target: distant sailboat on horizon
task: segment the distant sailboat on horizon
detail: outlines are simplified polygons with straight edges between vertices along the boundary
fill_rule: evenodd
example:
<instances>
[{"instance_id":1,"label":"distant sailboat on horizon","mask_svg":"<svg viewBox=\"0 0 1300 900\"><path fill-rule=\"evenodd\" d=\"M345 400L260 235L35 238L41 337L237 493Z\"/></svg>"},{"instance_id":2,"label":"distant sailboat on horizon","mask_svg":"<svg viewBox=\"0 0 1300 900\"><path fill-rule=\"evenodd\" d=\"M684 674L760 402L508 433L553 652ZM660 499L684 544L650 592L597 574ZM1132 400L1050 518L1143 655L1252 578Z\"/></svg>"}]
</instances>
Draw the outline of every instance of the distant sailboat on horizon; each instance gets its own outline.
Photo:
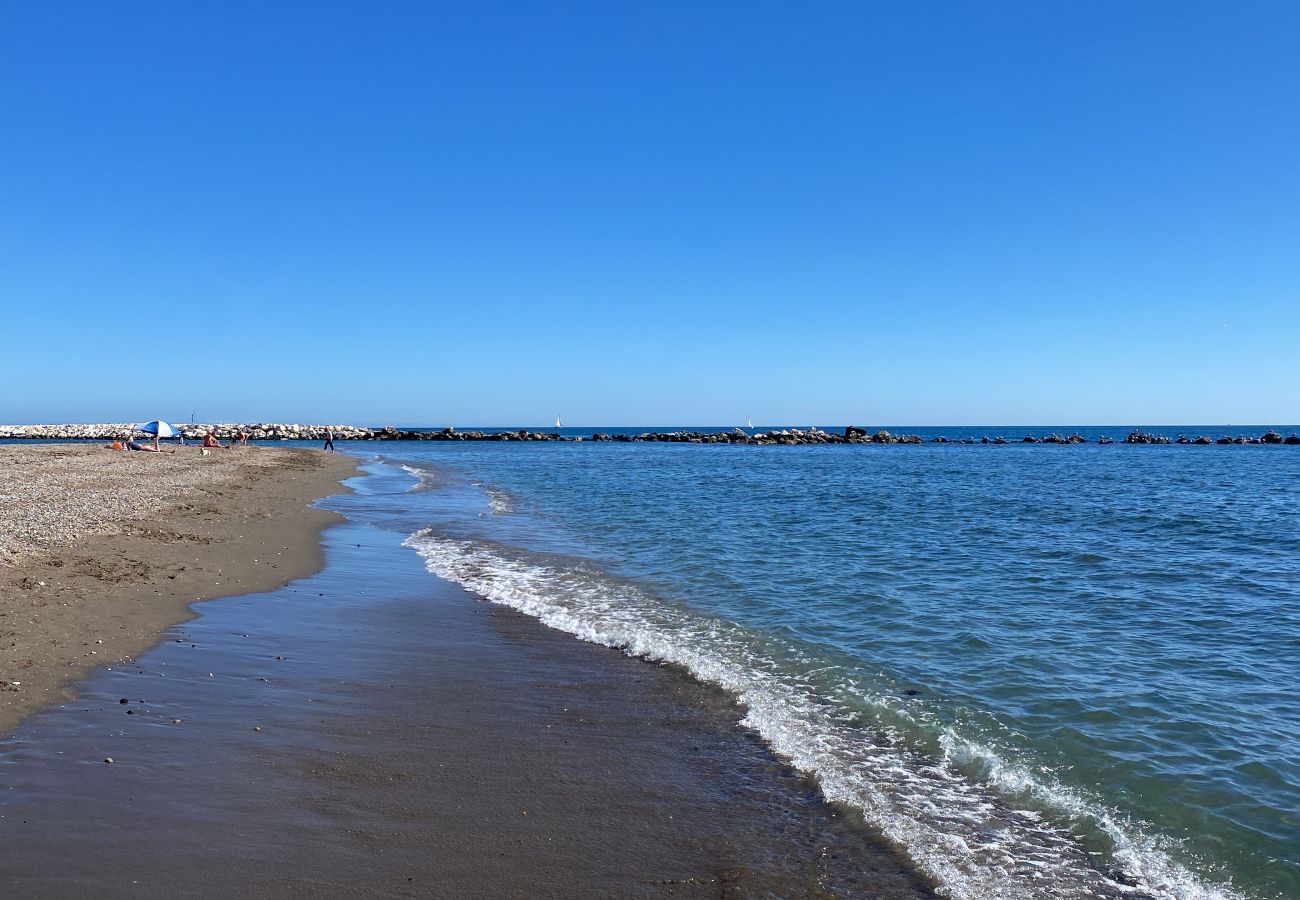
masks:
<instances>
[{"instance_id":1,"label":"distant sailboat on horizon","mask_svg":"<svg viewBox=\"0 0 1300 900\"><path fill-rule=\"evenodd\" d=\"M561 417L558 413L557 416L555 426L556 429L560 429L564 428Z\"/></svg>"},{"instance_id":2,"label":"distant sailboat on horizon","mask_svg":"<svg viewBox=\"0 0 1300 900\"><path fill-rule=\"evenodd\" d=\"M755 426L753 425L752 416L751 414L747 419L748 425L747 427L751 430L753 430Z\"/></svg>"}]
</instances>

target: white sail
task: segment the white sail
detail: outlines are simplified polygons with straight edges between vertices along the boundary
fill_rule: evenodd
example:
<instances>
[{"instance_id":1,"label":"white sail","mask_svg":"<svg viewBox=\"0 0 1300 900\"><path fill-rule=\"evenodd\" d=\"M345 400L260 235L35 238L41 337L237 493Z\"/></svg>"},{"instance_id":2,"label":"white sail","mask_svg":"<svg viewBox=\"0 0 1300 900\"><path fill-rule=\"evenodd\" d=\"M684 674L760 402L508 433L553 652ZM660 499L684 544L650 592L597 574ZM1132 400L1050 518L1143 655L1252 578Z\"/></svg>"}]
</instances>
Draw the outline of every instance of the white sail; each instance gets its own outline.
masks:
<instances>
[{"instance_id":1,"label":"white sail","mask_svg":"<svg viewBox=\"0 0 1300 900\"><path fill-rule=\"evenodd\" d=\"M561 418L559 414L557 416L555 426L557 429L564 428Z\"/></svg>"},{"instance_id":2,"label":"white sail","mask_svg":"<svg viewBox=\"0 0 1300 900\"><path fill-rule=\"evenodd\" d=\"M752 419L752 415L751 414L748 418L748 427L749 429L753 429L754 427Z\"/></svg>"}]
</instances>

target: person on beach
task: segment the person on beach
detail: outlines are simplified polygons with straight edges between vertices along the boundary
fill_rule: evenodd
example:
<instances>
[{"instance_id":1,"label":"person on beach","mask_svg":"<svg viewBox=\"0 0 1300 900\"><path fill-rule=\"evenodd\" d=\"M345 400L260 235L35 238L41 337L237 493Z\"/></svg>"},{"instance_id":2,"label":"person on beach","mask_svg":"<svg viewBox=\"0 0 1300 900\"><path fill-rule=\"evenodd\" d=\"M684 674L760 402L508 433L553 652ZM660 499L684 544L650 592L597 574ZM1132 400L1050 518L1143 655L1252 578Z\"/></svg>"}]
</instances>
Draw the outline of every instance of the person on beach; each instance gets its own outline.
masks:
<instances>
[{"instance_id":1,"label":"person on beach","mask_svg":"<svg viewBox=\"0 0 1300 900\"><path fill-rule=\"evenodd\" d=\"M158 444L158 438L155 437L153 446L142 444L134 440L127 441L125 447L127 451L151 452L155 453L168 452L176 452L175 450L169 451L163 451Z\"/></svg>"},{"instance_id":2,"label":"person on beach","mask_svg":"<svg viewBox=\"0 0 1300 900\"><path fill-rule=\"evenodd\" d=\"M325 441L323 449L329 452L335 452L334 445L334 434L331 428L326 428Z\"/></svg>"},{"instance_id":3,"label":"person on beach","mask_svg":"<svg viewBox=\"0 0 1300 900\"><path fill-rule=\"evenodd\" d=\"M205 436L201 446L204 448L223 448L223 446L213 432L209 431Z\"/></svg>"},{"instance_id":4,"label":"person on beach","mask_svg":"<svg viewBox=\"0 0 1300 900\"><path fill-rule=\"evenodd\" d=\"M238 435L238 439L241 445L247 445L250 435L247 431L241 430Z\"/></svg>"}]
</instances>

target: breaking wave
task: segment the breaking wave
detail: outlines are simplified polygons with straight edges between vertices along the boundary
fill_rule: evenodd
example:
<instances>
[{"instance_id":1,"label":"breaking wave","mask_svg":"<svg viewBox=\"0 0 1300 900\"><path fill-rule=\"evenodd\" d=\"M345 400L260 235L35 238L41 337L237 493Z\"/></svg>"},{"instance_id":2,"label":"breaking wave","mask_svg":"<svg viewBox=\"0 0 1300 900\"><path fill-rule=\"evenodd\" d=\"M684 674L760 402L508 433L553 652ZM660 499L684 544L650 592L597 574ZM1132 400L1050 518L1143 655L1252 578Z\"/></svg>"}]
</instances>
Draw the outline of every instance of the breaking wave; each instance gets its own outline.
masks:
<instances>
[{"instance_id":1,"label":"breaking wave","mask_svg":"<svg viewBox=\"0 0 1300 900\"><path fill-rule=\"evenodd\" d=\"M1228 887L1208 884L1168 854L1170 844L1150 835L1097 800L1043 776L949 726L938 727L911 712L905 698L878 691L811 659L799 646L666 603L641 586L612 576L587 559L526 551L491 541L454 538L426 528L405 541L423 557L428 571L492 601L536 617L549 626L647 660L675 664L735 695L746 711L742 723L758 732L777 754L816 778L826 799L851 806L926 873L944 896L974 900L997 898L1151 897L1172 900L1227 900L1241 896ZM918 728L935 730L932 753L915 740Z\"/></svg>"}]
</instances>

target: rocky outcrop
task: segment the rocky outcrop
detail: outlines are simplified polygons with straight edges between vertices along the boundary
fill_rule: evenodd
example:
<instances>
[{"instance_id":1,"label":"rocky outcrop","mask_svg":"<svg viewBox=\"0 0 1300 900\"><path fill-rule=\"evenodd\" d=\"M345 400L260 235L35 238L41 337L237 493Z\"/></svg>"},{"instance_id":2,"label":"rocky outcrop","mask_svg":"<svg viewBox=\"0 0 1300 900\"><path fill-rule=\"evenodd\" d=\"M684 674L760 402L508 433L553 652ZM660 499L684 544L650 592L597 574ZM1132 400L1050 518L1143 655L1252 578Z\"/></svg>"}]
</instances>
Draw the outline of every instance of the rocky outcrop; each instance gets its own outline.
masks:
<instances>
[{"instance_id":1,"label":"rocky outcrop","mask_svg":"<svg viewBox=\"0 0 1300 900\"><path fill-rule=\"evenodd\" d=\"M1128 444L1170 444L1171 440L1167 436L1159 434L1133 431L1126 437L1124 442Z\"/></svg>"}]
</instances>

